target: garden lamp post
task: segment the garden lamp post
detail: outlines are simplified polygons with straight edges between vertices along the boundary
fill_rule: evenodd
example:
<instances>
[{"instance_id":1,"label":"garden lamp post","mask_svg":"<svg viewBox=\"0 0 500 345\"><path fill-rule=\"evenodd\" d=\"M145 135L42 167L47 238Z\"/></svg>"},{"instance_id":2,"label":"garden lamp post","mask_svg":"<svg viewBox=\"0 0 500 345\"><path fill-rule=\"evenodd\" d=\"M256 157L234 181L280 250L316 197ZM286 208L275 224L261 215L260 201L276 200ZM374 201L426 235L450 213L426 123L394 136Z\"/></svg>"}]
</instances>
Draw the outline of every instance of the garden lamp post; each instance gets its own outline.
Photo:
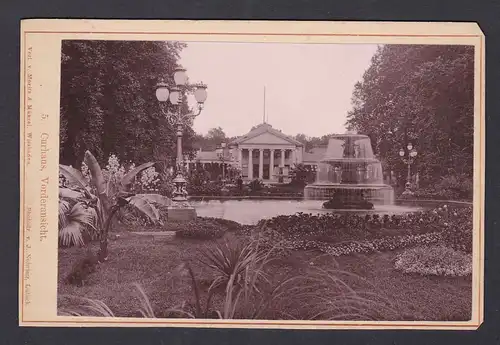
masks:
<instances>
[{"instance_id":1,"label":"garden lamp post","mask_svg":"<svg viewBox=\"0 0 500 345\"><path fill-rule=\"evenodd\" d=\"M193 219L196 215L194 209L189 204L187 200L186 181L182 174L183 166L182 137L184 126L191 125L194 119L201 113L205 101L207 97L206 85L200 83L194 86L194 96L197 102L197 112L184 114L182 111L182 104L188 88L186 70L179 67L175 69L174 76L175 86L169 89L168 85L162 81L157 84L156 89L156 97L159 102L160 108L170 125L176 128L177 142L176 171L176 176L173 181L174 185L174 189L172 197L172 213L169 208L168 217L173 219L186 220ZM169 103L173 107L173 111L169 111Z\"/></svg>"},{"instance_id":2,"label":"garden lamp post","mask_svg":"<svg viewBox=\"0 0 500 345\"><path fill-rule=\"evenodd\" d=\"M217 150L217 153L222 163L222 180L223 186L221 190L224 194L227 190L226 185L225 173L226 175L225 162L226 146L227 146L225 142L221 143L220 149Z\"/></svg>"},{"instance_id":3,"label":"garden lamp post","mask_svg":"<svg viewBox=\"0 0 500 345\"><path fill-rule=\"evenodd\" d=\"M217 150L217 153L222 163L222 179L225 180L225 155L226 143L221 143L220 149Z\"/></svg>"},{"instance_id":4,"label":"garden lamp post","mask_svg":"<svg viewBox=\"0 0 500 345\"><path fill-rule=\"evenodd\" d=\"M400 149L399 154L403 161L407 166L407 181L405 185L405 191L402 193L405 195L412 194L411 187L411 165L413 164L414 160L418 153L416 151L411 143L407 143L407 149L406 153L403 149Z\"/></svg>"}]
</instances>

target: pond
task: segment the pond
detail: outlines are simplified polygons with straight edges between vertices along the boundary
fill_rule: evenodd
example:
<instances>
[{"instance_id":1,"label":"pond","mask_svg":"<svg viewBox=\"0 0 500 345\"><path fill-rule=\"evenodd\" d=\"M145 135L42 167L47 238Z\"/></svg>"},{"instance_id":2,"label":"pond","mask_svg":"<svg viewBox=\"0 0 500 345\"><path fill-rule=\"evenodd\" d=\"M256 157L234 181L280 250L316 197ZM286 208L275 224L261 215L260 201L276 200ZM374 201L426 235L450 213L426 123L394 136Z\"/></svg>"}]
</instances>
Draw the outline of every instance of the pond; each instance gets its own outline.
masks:
<instances>
[{"instance_id":1,"label":"pond","mask_svg":"<svg viewBox=\"0 0 500 345\"><path fill-rule=\"evenodd\" d=\"M418 211L425 208L421 206L407 205L376 205L374 210L370 211L350 210L341 211L339 210L335 211L322 209L322 203L325 201L311 200L244 200L203 200L191 201L192 205L196 208L197 215L203 217L211 217L222 218L250 225L255 224L260 220L274 217L280 215L292 215L298 212L317 214L336 212L348 212L362 214L370 213L387 214L401 214Z\"/></svg>"}]
</instances>

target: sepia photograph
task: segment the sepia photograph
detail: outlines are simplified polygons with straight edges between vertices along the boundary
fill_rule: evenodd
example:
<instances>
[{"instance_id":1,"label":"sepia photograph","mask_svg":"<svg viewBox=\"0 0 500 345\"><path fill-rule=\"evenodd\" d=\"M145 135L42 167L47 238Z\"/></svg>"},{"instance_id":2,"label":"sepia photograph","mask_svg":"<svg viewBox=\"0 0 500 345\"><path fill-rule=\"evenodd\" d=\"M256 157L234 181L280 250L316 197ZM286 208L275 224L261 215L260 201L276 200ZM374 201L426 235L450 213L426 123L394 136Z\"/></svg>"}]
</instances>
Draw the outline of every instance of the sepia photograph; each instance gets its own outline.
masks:
<instances>
[{"instance_id":1,"label":"sepia photograph","mask_svg":"<svg viewBox=\"0 0 500 345\"><path fill-rule=\"evenodd\" d=\"M355 41L246 40L236 35L234 39L183 37L81 37L74 35L59 40L57 94L58 113L54 113L58 147L50 147L49 135L41 131L40 161L58 170L58 196L52 203L39 201L40 223L44 213L57 212L57 218L47 218L39 241L50 235L54 256L56 285L56 317L77 322L120 320L121 325L158 320L165 325L226 322L230 325L329 325L410 325L421 323L458 327L481 320L481 233L479 228L481 187L479 120L479 48L476 43L371 39ZM40 174L41 193L50 195L55 185Z\"/></svg>"},{"instance_id":2,"label":"sepia photograph","mask_svg":"<svg viewBox=\"0 0 500 345\"><path fill-rule=\"evenodd\" d=\"M471 319L472 217L474 47L434 45L283 44L68 40L61 44L61 175L59 209L59 313L71 315L171 317L286 320L467 320Z\"/></svg>"}]
</instances>

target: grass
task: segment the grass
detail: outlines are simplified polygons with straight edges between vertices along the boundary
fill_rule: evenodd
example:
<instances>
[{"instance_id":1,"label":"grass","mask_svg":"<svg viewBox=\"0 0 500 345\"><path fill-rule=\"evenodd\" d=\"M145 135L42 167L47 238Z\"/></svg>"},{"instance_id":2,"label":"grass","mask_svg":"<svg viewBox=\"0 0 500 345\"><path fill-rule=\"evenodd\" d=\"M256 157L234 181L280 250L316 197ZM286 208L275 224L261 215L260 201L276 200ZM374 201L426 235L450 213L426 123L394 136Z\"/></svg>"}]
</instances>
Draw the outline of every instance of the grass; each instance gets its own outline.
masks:
<instances>
[{"instance_id":1,"label":"grass","mask_svg":"<svg viewBox=\"0 0 500 345\"><path fill-rule=\"evenodd\" d=\"M263 318L315 318L411 320L469 320L471 313L472 288L470 276L457 278L429 277L402 273L394 269L394 261L398 251L363 255L353 255L334 258L314 252L296 251L271 264L267 276L274 287L294 274L307 278L312 285L301 285L305 280L292 278L280 287L277 294L288 295L293 298L272 300L271 313L259 315ZM93 307L97 314L111 312L116 316L126 316L187 317L178 310L194 311L196 307L193 288L183 266L187 264L192 267L200 286L201 300L207 298L209 288L217 276L215 272L199 262L200 257L199 250L208 251L214 250L216 243L240 236L235 234L227 234L225 238L214 241L205 241L176 238L172 240L154 239L122 232L120 238L110 242L110 257L108 262L102 264L82 288L64 284L63 279L78 259L85 255L85 248L60 248L59 253L59 308L64 311L78 303L73 299L60 297L66 295L102 301L110 310L97 303ZM223 309L227 304L222 293L213 295L213 313L208 316L217 318L216 309L227 315L234 315L234 310ZM310 302L323 298L325 303L332 306L316 309ZM226 298L245 298L230 291L231 296ZM390 297L390 305L381 299L383 295ZM256 302L248 300L249 307ZM350 301L350 305L344 305L345 301ZM367 312L371 308L374 312Z\"/></svg>"}]
</instances>

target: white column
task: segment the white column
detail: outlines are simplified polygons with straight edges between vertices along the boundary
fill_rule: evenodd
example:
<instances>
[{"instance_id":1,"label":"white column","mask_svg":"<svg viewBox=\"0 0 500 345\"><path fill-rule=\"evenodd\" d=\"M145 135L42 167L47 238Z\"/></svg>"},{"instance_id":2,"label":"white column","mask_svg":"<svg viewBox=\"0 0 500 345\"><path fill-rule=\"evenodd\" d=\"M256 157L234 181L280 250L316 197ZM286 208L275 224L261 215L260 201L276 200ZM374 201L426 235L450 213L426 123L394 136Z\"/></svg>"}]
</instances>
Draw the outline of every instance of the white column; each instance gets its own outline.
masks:
<instances>
[{"instance_id":1,"label":"white column","mask_svg":"<svg viewBox=\"0 0 500 345\"><path fill-rule=\"evenodd\" d=\"M259 179L263 179L263 149L259 149L259 154L260 152L259 159Z\"/></svg>"},{"instance_id":2,"label":"white column","mask_svg":"<svg viewBox=\"0 0 500 345\"><path fill-rule=\"evenodd\" d=\"M242 148L238 148L238 162L240 170L242 169L242 163L243 165L242 156L242 150L243 150Z\"/></svg>"},{"instance_id":3,"label":"white column","mask_svg":"<svg viewBox=\"0 0 500 345\"><path fill-rule=\"evenodd\" d=\"M274 180L274 149L271 149L270 152L270 159L269 172L269 176L270 180Z\"/></svg>"},{"instance_id":4,"label":"white column","mask_svg":"<svg viewBox=\"0 0 500 345\"><path fill-rule=\"evenodd\" d=\"M249 179L253 179L253 170L252 153L253 149L248 149L248 177Z\"/></svg>"},{"instance_id":5,"label":"white column","mask_svg":"<svg viewBox=\"0 0 500 345\"><path fill-rule=\"evenodd\" d=\"M291 151L292 156L292 160L291 165L292 167L295 163L296 165L296 149L295 149Z\"/></svg>"},{"instance_id":6,"label":"white column","mask_svg":"<svg viewBox=\"0 0 500 345\"><path fill-rule=\"evenodd\" d=\"M281 162L280 166L283 167L285 166L285 149L281 149Z\"/></svg>"}]
</instances>

